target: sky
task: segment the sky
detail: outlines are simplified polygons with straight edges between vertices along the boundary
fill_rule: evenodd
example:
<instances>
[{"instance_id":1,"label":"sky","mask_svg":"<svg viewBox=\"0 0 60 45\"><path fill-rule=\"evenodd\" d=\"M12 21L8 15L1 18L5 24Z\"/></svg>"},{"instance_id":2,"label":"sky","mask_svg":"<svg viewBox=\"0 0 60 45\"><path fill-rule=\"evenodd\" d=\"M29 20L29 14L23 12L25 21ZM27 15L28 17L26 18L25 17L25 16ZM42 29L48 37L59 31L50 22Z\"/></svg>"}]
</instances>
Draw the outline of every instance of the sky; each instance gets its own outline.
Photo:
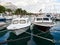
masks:
<instances>
[{"instance_id":1,"label":"sky","mask_svg":"<svg viewBox=\"0 0 60 45\"><path fill-rule=\"evenodd\" d=\"M51 4L57 3L60 3L60 0L0 0L0 2L11 2L19 8L21 8L26 10L30 12L39 12L40 9L44 9L41 11L45 12L53 12L51 11L55 12L59 12L60 10L59 11L60 5L60 4L57 5L57 4L53 7L53 5ZM51 9L51 7L52 7L52 8ZM54 9L54 7L55 7L55 8ZM49 10L50 11L48 11L48 10Z\"/></svg>"}]
</instances>

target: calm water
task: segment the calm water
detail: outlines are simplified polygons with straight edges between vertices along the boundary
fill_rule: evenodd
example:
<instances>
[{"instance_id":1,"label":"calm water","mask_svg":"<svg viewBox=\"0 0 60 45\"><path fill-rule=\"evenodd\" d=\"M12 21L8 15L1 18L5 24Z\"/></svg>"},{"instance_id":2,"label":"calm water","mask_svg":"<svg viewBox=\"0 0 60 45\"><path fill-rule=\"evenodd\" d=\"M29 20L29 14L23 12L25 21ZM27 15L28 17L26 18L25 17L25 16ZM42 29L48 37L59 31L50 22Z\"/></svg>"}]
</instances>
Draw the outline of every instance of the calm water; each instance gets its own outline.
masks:
<instances>
[{"instance_id":1,"label":"calm water","mask_svg":"<svg viewBox=\"0 0 60 45\"><path fill-rule=\"evenodd\" d=\"M30 34L24 32L23 34L16 36L18 35L14 35L16 34L10 31L6 31L2 32L0 30L0 42L3 42L7 40L12 40L12 39L16 41L11 41L7 43L1 44L4 45L60 45L60 43L58 42L53 43L53 42L46 40L42 38L40 38L36 36L32 36L32 34L44 37L45 38L58 41L60 40L60 35L59 37L60 33L60 22L57 22L57 25L51 28L50 30L54 30L56 31L51 31L46 33L39 31L41 30L35 29L35 28L31 30L29 29L25 32L29 32ZM28 38L20 39L24 37L26 37ZM5 30L7 30L6 28ZM2 29L2 31L3 31L3 30ZM17 39L19 40L16 40Z\"/></svg>"},{"instance_id":2,"label":"calm water","mask_svg":"<svg viewBox=\"0 0 60 45\"><path fill-rule=\"evenodd\" d=\"M53 37L55 41L56 39L55 45L60 45L60 21L58 21L56 26L52 27L53 28L49 29L53 31L50 31L50 33Z\"/></svg>"}]
</instances>

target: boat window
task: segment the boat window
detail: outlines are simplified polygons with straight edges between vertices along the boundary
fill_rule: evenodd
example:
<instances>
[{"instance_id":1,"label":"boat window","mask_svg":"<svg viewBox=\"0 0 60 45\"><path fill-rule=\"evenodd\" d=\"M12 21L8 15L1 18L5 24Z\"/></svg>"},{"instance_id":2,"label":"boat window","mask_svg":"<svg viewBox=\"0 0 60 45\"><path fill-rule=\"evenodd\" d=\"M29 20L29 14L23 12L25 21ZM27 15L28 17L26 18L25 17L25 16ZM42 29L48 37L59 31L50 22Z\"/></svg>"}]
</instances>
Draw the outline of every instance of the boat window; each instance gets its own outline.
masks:
<instances>
[{"instance_id":1,"label":"boat window","mask_svg":"<svg viewBox=\"0 0 60 45\"><path fill-rule=\"evenodd\" d=\"M42 18L37 18L37 21L42 20Z\"/></svg>"},{"instance_id":2,"label":"boat window","mask_svg":"<svg viewBox=\"0 0 60 45\"><path fill-rule=\"evenodd\" d=\"M13 23L13 24L17 24L18 22L18 20L14 20Z\"/></svg>"},{"instance_id":3,"label":"boat window","mask_svg":"<svg viewBox=\"0 0 60 45\"><path fill-rule=\"evenodd\" d=\"M25 24L26 22L26 20L20 20L20 24Z\"/></svg>"},{"instance_id":4,"label":"boat window","mask_svg":"<svg viewBox=\"0 0 60 45\"><path fill-rule=\"evenodd\" d=\"M52 17L50 15L46 15L48 17Z\"/></svg>"},{"instance_id":5,"label":"boat window","mask_svg":"<svg viewBox=\"0 0 60 45\"><path fill-rule=\"evenodd\" d=\"M49 20L49 18L43 18L43 20Z\"/></svg>"}]
</instances>

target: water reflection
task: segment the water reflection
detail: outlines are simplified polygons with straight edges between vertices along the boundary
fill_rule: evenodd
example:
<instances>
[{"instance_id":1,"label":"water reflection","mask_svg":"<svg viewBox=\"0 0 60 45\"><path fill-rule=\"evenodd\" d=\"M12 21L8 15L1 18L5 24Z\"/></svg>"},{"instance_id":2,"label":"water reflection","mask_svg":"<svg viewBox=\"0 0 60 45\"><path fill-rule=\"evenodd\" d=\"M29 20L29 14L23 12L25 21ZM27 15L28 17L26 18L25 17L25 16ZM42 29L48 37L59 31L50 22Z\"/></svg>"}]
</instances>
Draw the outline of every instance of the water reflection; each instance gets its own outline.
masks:
<instances>
[{"instance_id":1,"label":"water reflection","mask_svg":"<svg viewBox=\"0 0 60 45\"><path fill-rule=\"evenodd\" d=\"M33 29L33 33L36 35L41 36L45 38L53 40L53 38L49 31L45 33L46 32L41 32L43 31L39 30L34 27ZM53 42L46 40L45 39L34 36L33 40L34 40L37 45L55 45Z\"/></svg>"},{"instance_id":2,"label":"water reflection","mask_svg":"<svg viewBox=\"0 0 60 45\"><path fill-rule=\"evenodd\" d=\"M0 35L0 42L3 41L12 39L16 39L25 37L26 36L31 36L28 38L17 41L13 42L9 42L9 43L3 45L60 45L60 43L55 43L55 44L51 42L37 37L32 35L31 34L33 34L47 38L52 39L53 41L53 39L58 41L59 39L60 41L60 22L57 22L57 25L56 25L50 29L51 30L50 31L51 32L48 32L43 34L41 33L44 33L39 30L35 28L31 30L33 31L29 30L31 29L27 30L27 32L31 33L30 35L24 32L24 33L18 36L17 36L13 33L12 32L8 32L3 34L4 36L1 37ZM55 31L51 31L52 30L53 30ZM1 36L1 32L0 34ZM8 38L9 39L7 39L7 38Z\"/></svg>"},{"instance_id":3,"label":"water reflection","mask_svg":"<svg viewBox=\"0 0 60 45\"><path fill-rule=\"evenodd\" d=\"M60 45L60 22L55 22L58 24L56 25L50 29L50 32L54 39L55 41L56 39L55 44L56 45Z\"/></svg>"},{"instance_id":4,"label":"water reflection","mask_svg":"<svg viewBox=\"0 0 60 45\"><path fill-rule=\"evenodd\" d=\"M32 36L33 32L31 27L30 31L31 29L31 36L30 40L29 40L27 45L36 45L35 41L33 39L33 34Z\"/></svg>"},{"instance_id":5,"label":"water reflection","mask_svg":"<svg viewBox=\"0 0 60 45\"><path fill-rule=\"evenodd\" d=\"M0 38L0 42L4 42L5 41L9 38L10 32L11 31L8 32L1 37ZM6 45L8 44L4 44L2 45Z\"/></svg>"}]
</instances>

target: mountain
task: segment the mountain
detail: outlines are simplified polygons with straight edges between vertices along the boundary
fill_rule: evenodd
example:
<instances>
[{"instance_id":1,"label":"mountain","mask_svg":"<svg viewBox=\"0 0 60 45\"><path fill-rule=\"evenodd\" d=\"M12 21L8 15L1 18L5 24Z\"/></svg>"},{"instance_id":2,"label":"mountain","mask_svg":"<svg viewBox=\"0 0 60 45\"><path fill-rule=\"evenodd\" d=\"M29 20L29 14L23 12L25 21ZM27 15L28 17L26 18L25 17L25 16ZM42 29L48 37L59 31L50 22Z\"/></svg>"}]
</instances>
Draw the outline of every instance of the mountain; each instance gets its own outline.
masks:
<instances>
[{"instance_id":1,"label":"mountain","mask_svg":"<svg viewBox=\"0 0 60 45\"><path fill-rule=\"evenodd\" d=\"M4 6L5 8L13 10L17 9L17 6L16 6L10 2L0 2L0 5Z\"/></svg>"}]
</instances>

